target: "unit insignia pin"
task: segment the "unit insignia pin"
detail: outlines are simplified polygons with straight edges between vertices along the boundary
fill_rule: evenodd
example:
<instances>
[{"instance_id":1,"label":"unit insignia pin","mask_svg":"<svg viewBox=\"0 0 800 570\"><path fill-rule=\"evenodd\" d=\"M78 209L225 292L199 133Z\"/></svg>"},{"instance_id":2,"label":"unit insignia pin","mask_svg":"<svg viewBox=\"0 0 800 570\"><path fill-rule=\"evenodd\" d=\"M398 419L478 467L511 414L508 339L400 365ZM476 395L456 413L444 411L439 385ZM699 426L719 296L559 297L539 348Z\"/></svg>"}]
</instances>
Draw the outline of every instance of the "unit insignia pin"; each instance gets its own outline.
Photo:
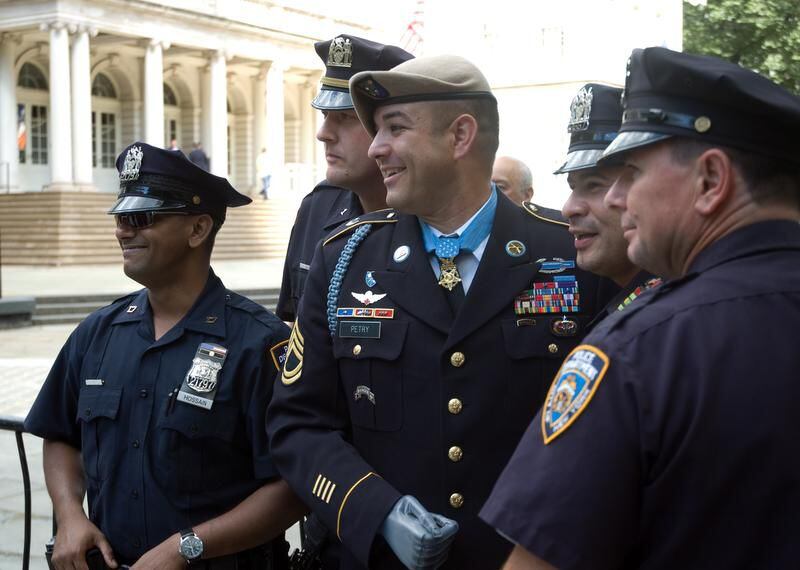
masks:
<instances>
[{"instance_id":1,"label":"unit insignia pin","mask_svg":"<svg viewBox=\"0 0 800 570\"><path fill-rule=\"evenodd\" d=\"M362 294L354 292L351 292L351 295L356 299L365 305L369 305L376 302L380 300L386 296L386 294L373 294L371 290L369 290Z\"/></svg>"},{"instance_id":2,"label":"unit insignia pin","mask_svg":"<svg viewBox=\"0 0 800 570\"><path fill-rule=\"evenodd\" d=\"M409 257L410 253L410 248L406 245L402 245L395 250L393 256L394 261L398 263L405 261Z\"/></svg>"},{"instance_id":3,"label":"unit insignia pin","mask_svg":"<svg viewBox=\"0 0 800 570\"><path fill-rule=\"evenodd\" d=\"M143 154L141 147L137 146L131 146L127 153L124 160L123 168L119 175L120 182L125 182L137 180L139 176Z\"/></svg>"},{"instance_id":4,"label":"unit insignia pin","mask_svg":"<svg viewBox=\"0 0 800 570\"><path fill-rule=\"evenodd\" d=\"M133 313L136 311L138 307L135 305L131 305L127 308L126 312L129 313Z\"/></svg>"},{"instance_id":5,"label":"unit insignia pin","mask_svg":"<svg viewBox=\"0 0 800 570\"><path fill-rule=\"evenodd\" d=\"M593 96L591 87L584 87L577 93L572 102L570 108L570 120L568 128L569 133L588 130Z\"/></svg>"},{"instance_id":6,"label":"unit insignia pin","mask_svg":"<svg viewBox=\"0 0 800 570\"><path fill-rule=\"evenodd\" d=\"M367 286L371 288L372 287L374 287L377 283L373 275L373 271L367 271L365 275L365 281Z\"/></svg>"},{"instance_id":7,"label":"unit insignia pin","mask_svg":"<svg viewBox=\"0 0 800 570\"><path fill-rule=\"evenodd\" d=\"M505 247L506 253L510 256L515 257L519 257L523 255L526 250L526 246L521 242L517 240L512 240L507 243Z\"/></svg>"}]
</instances>

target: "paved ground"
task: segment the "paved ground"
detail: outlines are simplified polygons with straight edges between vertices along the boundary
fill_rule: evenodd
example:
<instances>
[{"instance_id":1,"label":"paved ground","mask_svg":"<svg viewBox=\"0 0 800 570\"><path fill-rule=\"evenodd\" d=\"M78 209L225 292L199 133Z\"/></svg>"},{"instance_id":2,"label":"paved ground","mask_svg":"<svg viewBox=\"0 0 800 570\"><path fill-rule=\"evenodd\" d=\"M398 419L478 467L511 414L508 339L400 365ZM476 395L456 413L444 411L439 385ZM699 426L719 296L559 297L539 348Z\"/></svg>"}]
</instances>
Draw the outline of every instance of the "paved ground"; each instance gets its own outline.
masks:
<instances>
[{"instance_id":1,"label":"paved ground","mask_svg":"<svg viewBox=\"0 0 800 570\"><path fill-rule=\"evenodd\" d=\"M70 325L48 325L15 329L0 330L0 384L2 392L0 399L0 415L25 417L56 355L74 327ZM141 287L125 277L119 266L93 266L58 268L2 267L2 296L38 296L103 293L122 294ZM0 431L0 570L20 569L24 527L24 503L21 473L15 438L12 432ZM51 533L51 508L44 484L41 463L41 440L31 436L23 436L31 475L33 495L32 554L31 569L44 570L43 546ZM215 270L230 289L255 289L279 287L283 261L229 261L213 263ZM297 544L298 536L295 530L290 533L290 542Z\"/></svg>"}]
</instances>

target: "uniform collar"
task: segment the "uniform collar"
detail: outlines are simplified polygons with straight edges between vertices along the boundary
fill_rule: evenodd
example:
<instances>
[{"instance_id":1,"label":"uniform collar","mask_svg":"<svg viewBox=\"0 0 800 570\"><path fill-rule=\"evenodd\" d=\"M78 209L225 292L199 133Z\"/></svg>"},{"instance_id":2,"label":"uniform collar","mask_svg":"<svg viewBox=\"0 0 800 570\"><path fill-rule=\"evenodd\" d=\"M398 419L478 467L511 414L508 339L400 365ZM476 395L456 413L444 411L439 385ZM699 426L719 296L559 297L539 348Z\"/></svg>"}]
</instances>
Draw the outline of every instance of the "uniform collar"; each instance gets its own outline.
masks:
<instances>
[{"instance_id":1,"label":"uniform collar","mask_svg":"<svg viewBox=\"0 0 800 570\"><path fill-rule=\"evenodd\" d=\"M719 265L736 259L769 251L785 249L800 249L800 225L797 221L785 220L770 220L749 225L739 229L721 238L702 251L691 264L687 275L701 273Z\"/></svg>"},{"instance_id":2,"label":"uniform collar","mask_svg":"<svg viewBox=\"0 0 800 570\"><path fill-rule=\"evenodd\" d=\"M212 269L209 269L209 276L205 287L193 306L186 315L165 337L171 337L174 331L191 330L219 337L225 337L225 311L228 298L227 292L222 282L215 274ZM140 322L145 319L151 321L152 315L149 305L149 300L146 289L141 289L135 296L122 310L112 322L112 325L136 322Z\"/></svg>"},{"instance_id":3,"label":"uniform collar","mask_svg":"<svg viewBox=\"0 0 800 570\"><path fill-rule=\"evenodd\" d=\"M363 213L363 209L357 196L354 192L338 187L339 193L331 208L328 218L323 227L324 230L328 231Z\"/></svg>"}]
</instances>

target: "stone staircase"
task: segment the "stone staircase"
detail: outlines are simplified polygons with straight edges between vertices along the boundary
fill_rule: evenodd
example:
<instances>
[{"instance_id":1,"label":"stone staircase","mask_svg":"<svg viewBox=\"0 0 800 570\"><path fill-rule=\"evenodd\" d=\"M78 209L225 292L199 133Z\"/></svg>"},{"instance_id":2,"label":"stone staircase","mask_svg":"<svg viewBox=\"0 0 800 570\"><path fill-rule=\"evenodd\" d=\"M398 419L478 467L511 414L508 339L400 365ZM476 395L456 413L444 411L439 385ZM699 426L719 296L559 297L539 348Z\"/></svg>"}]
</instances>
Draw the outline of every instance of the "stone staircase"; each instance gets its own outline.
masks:
<instances>
[{"instance_id":1,"label":"stone staircase","mask_svg":"<svg viewBox=\"0 0 800 570\"><path fill-rule=\"evenodd\" d=\"M112 295L86 295L84 296L61 296L37 297L32 320L32 325L61 324L78 323L93 311L111 303L116 297ZM236 291L262 305L271 311L275 310L279 293L279 289L252 289Z\"/></svg>"},{"instance_id":2,"label":"stone staircase","mask_svg":"<svg viewBox=\"0 0 800 570\"><path fill-rule=\"evenodd\" d=\"M119 247L114 236L114 219L105 213L116 200L113 194L97 192L38 192L0 195L0 263L7 265L88 265L121 262ZM258 199L248 206L229 209L226 222L217 237L213 260L244 259L267 259L284 257L289 235L298 203L290 198L277 198L266 201Z\"/></svg>"}]
</instances>

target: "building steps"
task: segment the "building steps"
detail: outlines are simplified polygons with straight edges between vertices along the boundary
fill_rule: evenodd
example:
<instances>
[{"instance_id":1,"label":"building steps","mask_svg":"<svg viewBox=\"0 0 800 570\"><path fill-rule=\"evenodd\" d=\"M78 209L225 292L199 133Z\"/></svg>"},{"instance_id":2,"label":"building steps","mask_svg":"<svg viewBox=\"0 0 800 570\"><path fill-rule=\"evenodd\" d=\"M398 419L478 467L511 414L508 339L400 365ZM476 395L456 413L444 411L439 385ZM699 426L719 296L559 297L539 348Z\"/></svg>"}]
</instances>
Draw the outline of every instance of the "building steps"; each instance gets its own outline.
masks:
<instances>
[{"instance_id":1,"label":"building steps","mask_svg":"<svg viewBox=\"0 0 800 570\"><path fill-rule=\"evenodd\" d=\"M105 213L115 202L115 195L99 192L37 192L0 195L0 263L8 265L41 265L50 266L119 263L121 259L118 244L114 236L113 219ZM213 260L242 259L279 259L284 257L292 224L296 215L297 201L291 198L275 198L267 201L257 200L245 207L228 209L226 221L216 239Z\"/></svg>"}]
</instances>

